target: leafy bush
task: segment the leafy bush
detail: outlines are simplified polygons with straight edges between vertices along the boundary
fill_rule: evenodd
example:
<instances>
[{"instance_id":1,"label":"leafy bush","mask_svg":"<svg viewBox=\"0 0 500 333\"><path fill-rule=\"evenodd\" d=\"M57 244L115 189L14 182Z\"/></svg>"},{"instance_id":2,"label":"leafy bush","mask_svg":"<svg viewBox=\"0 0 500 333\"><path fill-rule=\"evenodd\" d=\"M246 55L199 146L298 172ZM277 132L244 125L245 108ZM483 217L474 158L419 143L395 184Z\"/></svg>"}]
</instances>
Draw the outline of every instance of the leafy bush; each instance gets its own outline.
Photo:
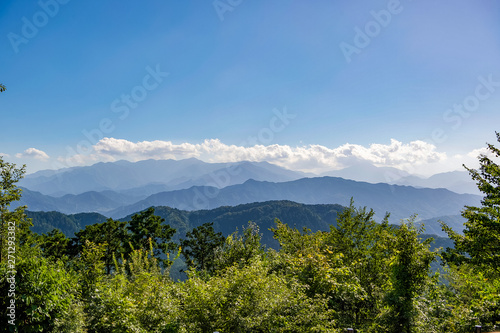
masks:
<instances>
[{"instance_id":1,"label":"leafy bush","mask_svg":"<svg viewBox=\"0 0 500 333\"><path fill-rule=\"evenodd\" d=\"M16 315L15 321L19 332L83 332L84 315L81 303L78 298L77 281L76 275L65 270L63 262L52 262L42 256L37 249L21 248L17 254L16 271L16 289L15 293ZM6 280L8 268L5 261L0 266L0 309L2 318L8 318L6 313L8 298L2 295L7 295L9 282Z\"/></svg>"},{"instance_id":2,"label":"leafy bush","mask_svg":"<svg viewBox=\"0 0 500 333\"><path fill-rule=\"evenodd\" d=\"M89 332L112 332L120 333L129 332L162 333L177 332L179 311L179 302L175 297L175 285L168 277L168 272L162 273L155 258L149 257L147 252L143 250L135 250L131 255L130 260L118 269L116 273L103 279L97 284L95 293L90 300L88 308L88 314L91 320L88 328Z\"/></svg>"},{"instance_id":3,"label":"leafy bush","mask_svg":"<svg viewBox=\"0 0 500 333\"><path fill-rule=\"evenodd\" d=\"M327 309L326 299L312 299L306 296L304 286L294 281L270 272L262 260L255 260L249 265L242 268L235 266L229 268L220 275L205 281L194 274L189 280L180 285L181 308L183 317L180 332L201 333L218 331L222 332L326 332L331 330L331 314Z\"/></svg>"}]
</instances>

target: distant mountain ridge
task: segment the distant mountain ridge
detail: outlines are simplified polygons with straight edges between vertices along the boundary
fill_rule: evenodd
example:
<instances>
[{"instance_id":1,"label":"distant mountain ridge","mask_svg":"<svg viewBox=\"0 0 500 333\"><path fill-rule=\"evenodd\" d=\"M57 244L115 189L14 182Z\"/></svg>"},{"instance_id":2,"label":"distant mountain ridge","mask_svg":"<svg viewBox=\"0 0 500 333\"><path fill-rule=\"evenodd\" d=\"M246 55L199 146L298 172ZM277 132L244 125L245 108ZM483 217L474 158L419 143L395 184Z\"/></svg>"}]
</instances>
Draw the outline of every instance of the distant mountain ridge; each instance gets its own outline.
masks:
<instances>
[{"instance_id":1,"label":"distant mountain ridge","mask_svg":"<svg viewBox=\"0 0 500 333\"><path fill-rule=\"evenodd\" d=\"M155 214L165 219L164 223L169 225L177 230L173 240L185 237L186 232L205 223L213 222L215 231L227 236L237 230L242 231L250 221L254 222L259 228L262 235L262 243L274 248L278 248L278 244L269 228L275 227L275 219L278 219L292 227L301 230L305 227L314 231L328 231L331 226L337 226L337 216L345 207L331 204L321 205L311 205L301 204L289 201L268 201L234 206L225 206L210 210L186 211L164 206L155 207ZM74 237L75 233L89 225L106 221L106 217L96 213L85 213L68 215L57 212L34 212L28 211L27 216L33 219L34 226L32 230L40 234L48 232L55 228L59 229L69 237ZM428 220L426 224L426 239L440 227L437 220ZM446 238L437 238L435 246L453 247L452 242ZM119 219L125 221L131 220L131 215ZM447 236L440 231L441 236Z\"/></svg>"},{"instance_id":2,"label":"distant mountain ridge","mask_svg":"<svg viewBox=\"0 0 500 333\"><path fill-rule=\"evenodd\" d=\"M221 189L213 187L193 187L188 189L158 193L134 204L111 211L109 215L113 217L120 217L153 206L168 206L186 210L212 209L222 206L233 206L247 203L274 200L288 200L305 204L333 204L348 205L352 196L355 201L356 205L366 206L375 210L380 220L386 212L390 212L393 219L398 220L416 214L422 219L429 219L437 216L458 215L465 205L479 205L482 197L469 194L458 194L445 189L419 189L409 186L391 185L382 183L376 184L355 181L332 177L317 177L315 178L304 178L293 181L277 183L249 180L242 184L229 186Z\"/></svg>"},{"instance_id":3,"label":"distant mountain ridge","mask_svg":"<svg viewBox=\"0 0 500 333\"><path fill-rule=\"evenodd\" d=\"M454 171L452 172L440 173L427 178L422 178L411 176L404 177L394 182L395 184L429 188L445 188L458 193L480 194L476 184L472 179L468 172L464 171Z\"/></svg>"},{"instance_id":4,"label":"distant mountain ridge","mask_svg":"<svg viewBox=\"0 0 500 333\"><path fill-rule=\"evenodd\" d=\"M467 171L457 171L438 173L427 178L408 174L409 173L399 169L388 167L377 167L367 162L358 164L343 169L328 172L321 174L324 176L330 176L359 181L363 181L371 183L385 183L399 185L404 185L425 188L444 188L460 194L468 193L469 194L480 194L476 184Z\"/></svg>"},{"instance_id":5,"label":"distant mountain ridge","mask_svg":"<svg viewBox=\"0 0 500 333\"><path fill-rule=\"evenodd\" d=\"M27 176L21 184L25 186L21 201L16 205L27 205L30 211L56 211L68 214L87 212L96 212L108 217L119 218L152 206L165 206L191 211L275 200L288 200L304 204L335 204L348 205L352 196L357 205L373 208L377 214L377 219L381 220L385 212L389 212L393 223L418 213L418 220L424 220L442 217L455 226L463 224L463 220L459 215L465 205L479 205L481 197L476 195L454 193L445 189L431 189L425 187L460 187L471 182L466 172L455 172L436 175L427 179L419 178L393 168L379 168L366 163L334 172L347 177L363 176L369 183L328 176L322 177L305 178L303 173L288 170L266 162L208 163L192 158L183 160L151 160L136 162L121 161L110 163L100 163L87 167L80 167L57 170L45 170ZM381 177L407 185L404 186L374 181ZM439 225L432 230L439 235ZM416 188L407 184L416 184Z\"/></svg>"},{"instance_id":6,"label":"distant mountain ridge","mask_svg":"<svg viewBox=\"0 0 500 333\"><path fill-rule=\"evenodd\" d=\"M453 229L455 231L461 234L464 228L464 224L467 220L460 215L453 215L451 216L442 216L424 220L418 222L417 225L424 225L426 234L434 234L441 237L448 237L446 233L442 230L441 225L439 221L443 222Z\"/></svg>"},{"instance_id":7,"label":"distant mountain ridge","mask_svg":"<svg viewBox=\"0 0 500 333\"><path fill-rule=\"evenodd\" d=\"M92 191L76 195L68 194L61 197L55 197L43 194L39 192L29 190L22 187L22 196L20 200L12 205L13 208L25 205L32 211L56 211L67 214L71 214L91 212L105 213L124 205L132 204L147 197L147 195L139 196L135 196L109 191L98 192Z\"/></svg>"},{"instance_id":8,"label":"distant mountain ridge","mask_svg":"<svg viewBox=\"0 0 500 333\"><path fill-rule=\"evenodd\" d=\"M265 202L248 204L231 207L221 207L210 210L186 211L164 206L155 208L155 214L165 219L165 224L168 224L177 230L176 240L184 236L187 231L208 222L214 222L214 230L222 232L226 236L232 233L237 229L241 231L251 220L258 225L263 236L263 243L277 247L278 243L272 238L272 233L269 229L275 226L275 218L279 219L293 227L301 228L306 227L316 231L320 230L327 231L330 225L336 225L337 214L344 209L339 205L306 205L288 201L270 201ZM105 222L106 216L94 213L87 213L68 215L56 212L34 212L28 211L27 216L33 219L34 226L32 230L38 233L46 233L57 227L69 237L73 237L75 232L84 229L86 225ZM131 219L131 215L119 219L127 222Z\"/></svg>"},{"instance_id":9,"label":"distant mountain ridge","mask_svg":"<svg viewBox=\"0 0 500 333\"><path fill-rule=\"evenodd\" d=\"M84 212L96 212L114 218L119 218L152 206L167 206L188 211L221 207L274 200L288 200L305 204L335 204L348 205L351 197L355 200L356 205L365 206L376 211L378 220L382 219L385 212L391 213L392 221L396 222L417 213L422 220L443 216L454 216L452 221L460 221L459 214L465 205L480 205L481 196L466 194L459 194L443 189L416 188L408 186L392 185L381 183L375 184L332 177L317 177L315 178L302 178L297 180L279 183L262 181L248 180L242 184L232 185L222 188L210 186L193 186L187 189L160 192L150 195L146 193L134 193L134 189L120 192L108 191L97 192L93 191L75 195L68 194L61 197L53 197L25 189L18 205L27 205L30 211L56 211L68 214L74 214Z\"/></svg>"},{"instance_id":10,"label":"distant mountain ridge","mask_svg":"<svg viewBox=\"0 0 500 333\"><path fill-rule=\"evenodd\" d=\"M136 162L121 161L95 164L91 166L67 168L55 171L51 170L45 170L28 175L20 181L19 185L32 191L36 191L46 195L61 196L68 194L78 195L87 192L98 192L107 191L124 192L134 189L142 193L152 194L161 191L188 188L192 186L211 185L219 188L244 182L249 179L277 181L285 181L297 179L304 177L304 173L293 171L265 162L207 163L194 158L179 160L147 160Z\"/></svg>"},{"instance_id":11,"label":"distant mountain ridge","mask_svg":"<svg viewBox=\"0 0 500 333\"><path fill-rule=\"evenodd\" d=\"M241 184L250 179L262 181L281 182L295 180L306 177L318 177L311 174L289 170L267 162L250 162L246 161L230 163L207 163L194 158L179 160L145 160L137 162L122 161L95 164L90 166L69 168L57 170L43 170L26 176L19 184L23 187L35 192L56 197L61 197L68 194L78 195L87 192L98 192L113 191L120 195L124 194L129 197L134 197L139 200L160 192L187 189L193 186L210 186L221 188L232 185ZM475 183L466 171L456 171L436 174L427 178L411 175L402 170L390 167L377 167L367 162L360 162L355 165L339 170L324 173L320 176L338 177L357 181L373 183L384 183L426 188L444 188L459 193L480 194ZM108 192L105 197L113 200L118 197ZM118 196L119 201L123 200Z\"/></svg>"}]
</instances>

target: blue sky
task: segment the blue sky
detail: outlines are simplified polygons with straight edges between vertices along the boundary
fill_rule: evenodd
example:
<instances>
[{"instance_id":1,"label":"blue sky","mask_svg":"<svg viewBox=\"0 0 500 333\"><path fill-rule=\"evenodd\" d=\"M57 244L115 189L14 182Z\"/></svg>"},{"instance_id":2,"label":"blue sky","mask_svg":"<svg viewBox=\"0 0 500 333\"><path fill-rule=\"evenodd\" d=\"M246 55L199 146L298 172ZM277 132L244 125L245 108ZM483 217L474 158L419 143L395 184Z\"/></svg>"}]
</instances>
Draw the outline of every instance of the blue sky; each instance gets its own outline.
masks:
<instances>
[{"instance_id":1,"label":"blue sky","mask_svg":"<svg viewBox=\"0 0 500 333\"><path fill-rule=\"evenodd\" d=\"M80 1L72 0L8 1L0 3L0 80L8 89L0 95L0 152L9 161L19 164L26 163L29 171L125 159L196 157L208 161L265 160L295 169L318 172L345 167L364 160L378 166L393 166L419 175L456 169L464 162L469 163L486 142L495 142L494 132L500 130L500 3L494 0L472 1L391 0L387 1L270 1L228 0L204 1Z\"/></svg>"}]
</instances>

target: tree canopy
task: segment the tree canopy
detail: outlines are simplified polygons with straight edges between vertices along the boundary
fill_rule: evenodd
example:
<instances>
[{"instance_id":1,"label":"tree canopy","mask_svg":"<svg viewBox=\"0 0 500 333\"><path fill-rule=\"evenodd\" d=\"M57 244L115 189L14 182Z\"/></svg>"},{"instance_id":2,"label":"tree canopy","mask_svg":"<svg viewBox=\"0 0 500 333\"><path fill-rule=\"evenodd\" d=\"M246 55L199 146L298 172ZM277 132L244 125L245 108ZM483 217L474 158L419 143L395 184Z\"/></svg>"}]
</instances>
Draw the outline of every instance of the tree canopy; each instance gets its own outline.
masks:
<instances>
[{"instance_id":1,"label":"tree canopy","mask_svg":"<svg viewBox=\"0 0 500 333\"><path fill-rule=\"evenodd\" d=\"M180 242L182 253L186 260L188 267L195 268L204 271L213 272L214 268L214 261L217 248L223 245L225 238L222 234L222 232L215 232L213 226L213 222L206 223L186 233L186 239L181 239Z\"/></svg>"},{"instance_id":2,"label":"tree canopy","mask_svg":"<svg viewBox=\"0 0 500 333\"><path fill-rule=\"evenodd\" d=\"M466 220L463 235L458 234L445 225L443 227L450 237L456 243L454 249L449 249L446 257L448 260L457 264L463 263L467 263L487 273L500 277L500 167L497 163L500 156L500 149L491 144L486 144L490 155L482 154L479 157L480 166L479 170L472 169L465 166L477 184L478 188L484 195L480 207L468 206L463 210L462 215ZM497 141L500 142L500 133L496 133Z\"/></svg>"},{"instance_id":3,"label":"tree canopy","mask_svg":"<svg viewBox=\"0 0 500 333\"><path fill-rule=\"evenodd\" d=\"M20 200L22 191L16 184L23 178L26 171L26 166L17 167L15 164L4 161L2 156L0 156L0 244L0 262L5 260L6 254L8 248L7 244L11 241L12 237L15 237L15 241L16 246L30 241L31 234L30 227L32 226L31 221L25 214L25 206L20 206L13 210L10 210L11 203Z\"/></svg>"},{"instance_id":4,"label":"tree canopy","mask_svg":"<svg viewBox=\"0 0 500 333\"><path fill-rule=\"evenodd\" d=\"M154 214L154 208L151 207L143 211L132 216L132 217L128 224L127 229L130 231L128 254L134 250L142 249L148 251L152 248L152 253L165 268L172 264L168 257L169 253L177 248L177 244L171 240L176 231L175 229L164 223L166 220Z\"/></svg>"}]
</instances>

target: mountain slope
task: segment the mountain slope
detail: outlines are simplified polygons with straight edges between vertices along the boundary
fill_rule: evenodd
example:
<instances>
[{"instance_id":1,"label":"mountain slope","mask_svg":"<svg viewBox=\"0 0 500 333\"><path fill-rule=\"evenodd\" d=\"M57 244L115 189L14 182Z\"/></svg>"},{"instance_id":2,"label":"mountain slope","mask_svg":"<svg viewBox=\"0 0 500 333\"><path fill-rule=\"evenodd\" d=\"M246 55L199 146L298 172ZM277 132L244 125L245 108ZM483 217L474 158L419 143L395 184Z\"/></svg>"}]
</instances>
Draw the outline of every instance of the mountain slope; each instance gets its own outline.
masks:
<instances>
[{"instance_id":1,"label":"mountain slope","mask_svg":"<svg viewBox=\"0 0 500 333\"><path fill-rule=\"evenodd\" d=\"M211 210L185 211L168 207L155 207L155 214L164 218L165 222L177 230L175 241L185 236L186 231L208 222L214 222L214 229L221 232L226 236L247 226L248 221L253 221L258 225L263 236L263 243L274 247L278 245L269 229L275 226L275 219L277 218L293 227L300 229L306 227L316 231L320 230L327 231L330 225L336 225L337 214L344 208L339 205L306 205L288 201L270 201L268 202L247 204L230 207L221 207ZM33 212L29 211L27 216L32 218L34 226L32 230L38 233L45 233L55 228L62 230L68 237L73 237L74 233L89 224L100 223L106 220L104 216L94 213L87 213L68 215L56 212ZM119 220L127 221L131 219L132 214Z\"/></svg>"},{"instance_id":2,"label":"mountain slope","mask_svg":"<svg viewBox=\"0 0 500 333\"><path fill-rule=\"evenodd\" d=\"M431 188L445 188L458 193L463 193L480 194L476 184L471 178L468 172L464 171L455 171L436 174L428 178L421 178L413 176L404 177L394 182L397 184Z\"/></svg>"},{"instance_id":3,"label":"mountain slope","mask_svg":"<svg viewBox=\"0 0 500 333\"><path fill-rule=\"evenodd\" d=\"M241 183L251 178L260 180L279 181L286 181L301 178L304 174L279 167L266 162L207 163L193 158L181 160L149 160L134 162L123 161L104 163L98 163L91 166L68 168L55 171L47 170L28 175L20 182L20 186L51 196L61 196L67 194L79 194L92 191L99 192L112 190L118 192L141 187L156 187L162 190L171 190L187 188L196 185L207 185L221 187Z\"/></svg>"},{"instance_id":4,"label":"mountain slope","mask_svg":"<svg viewBox=\"0 0 500 333\"><path fill-rule=\"evenodd\" d=\"M61 197L54 197L42 194L38 192L22 188L22 195L21 200L13 204L13 208L24 205L26 205L30 211L56 211L68 214L73 214L83 212L95 212L104 213L126 204L131 204L146 197L139 197L122 194L110 191L99 192L91 191L76 195L67 194Z\"/></svg>"},{"instance_id":5,"label":"mountain slope","mask_svg":"<svg viewBox=\"0 0 500 333\"><path fill-rule=\"evenodd\" d=\"M230 186L220 189L213 187L193 187L189 189L158 193L134 204L117 209L109 213L112 217L120 217L153 206L168 206L186 210L212 209L222 206L233 206L241 204L274 200L287 200L307 204L335 204L348 205L352 196L356 205L375 209L379 221L386 212L391 212L392 222L418 213L421 219L427 219L437 216L454 215L459 214L464 205L479 205L481 197L468 194L459 194L443 189L418 189L414 187L383 184L373 184L330 177L320 177L316 178L305 178L293 181L279 183L263 182L250 180L242 184Z\"/></svg>"},{"instance_id":6,"label":"mountain slope","mask_svg":"<svg viewBox=\"0 0 500 333\"><path fill-rule=\"evenodd\" d=\"M314 231L328 231L331 226L337 226L336 220L338 215L344 208L339 205L308 205L287 201L269 201L267 202L221 207L210 210L186 211L168 207L155 207L155 214L165 219L165 223L178 230L174 236L175 241L185 237L186 232L207 222L213 222L215 231L227 236L237 230L241 231L248 225L248 221L254 222L259 228L262 235L262 243L276 249L280 246L269 229L275 227L275 218L301 231L305 227ZM33 219L34 226L32 230L40 234L49 232L54 228L58 228L69 237L73 237L74 233L82 229L87 225L104 222L107 218L97 213L85 213L70 215L54 212L34 212L28 211L27 216ZM433 236L435 239L433 247L453 247L453 242L448 238ZM431 236L432 230L426 229L426 235L422 235L423 240ZM130 221L132 214L119 220Z\"/></svg>"},{"instance_id":7,"label":"mountain slope","mask_svg":"<svg viewBox=\"0 0 500 333\"><path fill-rule=\"evenodd\" d=\"M455 231L461 233L464 228L464 224L467 220L460 215L453 215L449 216L441 216L429 219L423 220L418 222L418 225L423 224L425 228L425 233L434 234L441 237L448 237L446 233L443 231L439 221L441 221L445 223L449 226Z\"/></svg>"},{"instance_id":8,"label":"mountain slope","mask_svg":"<svg viewBox=\"0 0 500 333\"><path fill-rule=\"evenodd\" d=\"M32 219L33 225L31 230L39 234L46 233L56 228L62 231L67 237L73 237L75 232L85 228L86 225L105 222L108 219L104 216L96 213L83 213L71 215L67 215L62 213L53 211L51 212L40 212L26 211L27 216Z\"/></svg>"},{"instance_id":9,"label":"mountain slope","mask_svg":"<svg viewBox=\"0 0 500 333\"><path fill-rule=\"evenodd\" d=\"M480 194L475 183L471 178L468 172L464 171L458 171L439 173L427 178L409 174L405 171L389 167L377 167L370 163L366 162L360 162L355 165L339 170L331 171L323 174L323 176L330 176L359 181L363 181L373 183L385 183L417 187L430 188L445 188L451 191L458 193Z\"/></svg>"},{"instance_id":10,"label":"mountain slope","mask_svg":"<svg viewBox=\"0 0 500 333\"><path fill-rule=\"evenodd\" d=\"M323 174L323 176L339 177L341 178L372 183L391 183L404 177L409 177L408 173L402 170L390 167L377 167L368 162L362 162L360 161L354 165L343 169L328 172ZM404 184L408 186L412 184Z\"/></svg>"}]
</instances>

